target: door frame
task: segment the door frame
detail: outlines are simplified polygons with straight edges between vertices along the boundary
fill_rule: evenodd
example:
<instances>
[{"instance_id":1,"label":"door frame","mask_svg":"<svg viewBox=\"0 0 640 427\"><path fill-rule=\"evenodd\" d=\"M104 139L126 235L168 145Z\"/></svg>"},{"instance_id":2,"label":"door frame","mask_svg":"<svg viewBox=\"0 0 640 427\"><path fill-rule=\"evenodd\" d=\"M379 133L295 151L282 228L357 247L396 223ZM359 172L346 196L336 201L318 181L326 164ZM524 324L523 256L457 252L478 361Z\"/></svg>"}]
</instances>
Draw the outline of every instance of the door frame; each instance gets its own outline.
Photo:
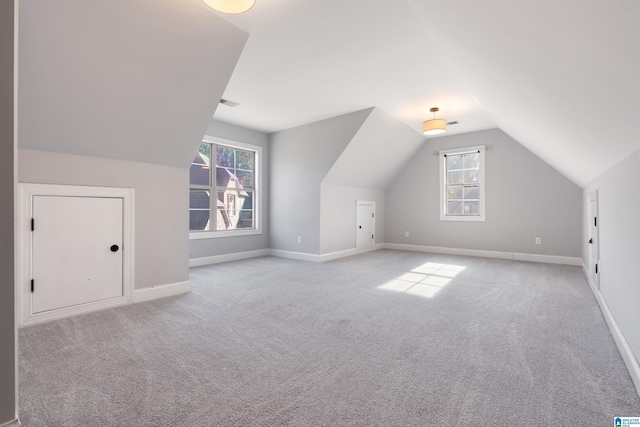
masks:
<instances>
[{"instance_id":1,"label":"door frame","mask_svg":"<svg viewBox=\"0 0 640 427\"><path fill-rule=\"evenodd\" d=\"M17 322L18 326L33 324L130 303L132 299L135 278L134 263L135 245L134 222L135 215L134 206L135 190L131 188L97 187L24 183L18 183L18 208L17 225L18 267L15 293L18 305ZM120 297L52 310L43 313L33 314L31 293L30 288L32 272L32 244L31 223L34 196L88 197L109 198L121 198L123 202L123 274L122 281L124 294Z\"/></svg>"}]
</instances>

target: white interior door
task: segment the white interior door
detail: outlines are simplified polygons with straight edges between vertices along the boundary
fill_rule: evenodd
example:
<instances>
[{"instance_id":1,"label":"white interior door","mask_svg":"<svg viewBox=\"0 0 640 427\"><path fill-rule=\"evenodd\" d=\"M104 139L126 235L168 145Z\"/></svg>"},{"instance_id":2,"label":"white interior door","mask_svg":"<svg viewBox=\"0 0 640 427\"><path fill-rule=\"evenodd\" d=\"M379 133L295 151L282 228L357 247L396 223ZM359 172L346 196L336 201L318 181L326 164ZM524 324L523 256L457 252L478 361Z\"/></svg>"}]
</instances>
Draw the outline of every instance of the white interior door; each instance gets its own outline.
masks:
<instances>
[{"instance_id":1,"label":"white interior door","mask_svg":"<svg viewBox=\"0 0 640 427\"><path fill-rule=\"evenodd\" d=\"M589 256L589 267L591 279L597 288L598 290L600 288L599 273L599 234L598 229L599 225L598 210L598 195L597 190L589 193L589 219L590 223Z\"/></svg>"},{"instance_id":2,"label":"white interior door","mask_svg":"<svg viewBox=\"0 0 640 427\"><path fill-rule=\"evenodd\" d=\"M34 221L32 236L32 310L34 314L56 309L123 296L123 198L47 196L34 196L32 209Z\"/></svg>"},{"instance_id":3,"label":"white interior door","mask_svg":"<svg viewBox=\"0 0 640 427\"><path fill-rule=\"evenodd\" d=\"M356 239L356 248L358 249L372 247L375 243L375 201L357 201Z\"/></svg>"}]
</instances>

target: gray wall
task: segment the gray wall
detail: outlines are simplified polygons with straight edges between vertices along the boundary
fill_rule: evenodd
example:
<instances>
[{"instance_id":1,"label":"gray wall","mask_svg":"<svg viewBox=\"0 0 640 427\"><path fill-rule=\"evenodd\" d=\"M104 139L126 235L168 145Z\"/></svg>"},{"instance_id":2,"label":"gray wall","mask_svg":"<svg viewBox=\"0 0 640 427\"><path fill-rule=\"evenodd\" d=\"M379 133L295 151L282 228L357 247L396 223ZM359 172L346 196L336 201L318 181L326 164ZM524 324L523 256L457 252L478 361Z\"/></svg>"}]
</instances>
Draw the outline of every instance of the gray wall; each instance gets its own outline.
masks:
<instances>
[{"instance_id":1,"label":"gray wall","mask_svg":"<svg viewBox=\"0 0 640 427\"><path fill-rule=\"evenodd\" d=\"M320 254L320 228L321 182L347 145L370 114L373 109L368 109L278 132L271 134L270 143L271 155L270 178L271 189L270 206L270 244L273 249L314 254ZM302 244L297 243L298 236L302 236Z\"/></svg>"},{"instance_id":2,"label":"gray wall","mask_svg":"<svg viewBox=\"0 0 640 427\"><path fill-rule=\"evenodd\" d=\"M188 169L142 163L21 149L18 154L18 182L23 183L32 183L135 188L135 288L138 289L188 280Z\"/></svg>"},{"instance_id":3,"label":"gray wall","mask_svg":"<svg viewBox=\"0 0 640 427\"><path fill-rule=\"evenodd\" d=\"M503 132L497 129L431 139L390 186L386 193L386 211L385 234L387 242L393 243L522 253L580 257L581 252L581 231L582 191L579 187ZM484 144L491 147L486 153L486 222L447 222L439 220L439 179L438 156L433 154L436 150L463 147ZM534 245L535 237L542 237L542 245ZM404 237L405 230L410 232L409 239Z\"/></svg>"},{"instance_id":4,"label":"gray wall","mask_svg":"<svg viewBox=\"0 0 640 427\"><path fill-rule=\"evenodd\" d=\"M376 201L375 243L381 243L385 242L384 235L385 195L384 190L337 185L321 183L320 245L320 253L324 254L356 248L356 224L357 200Z\"/></svg>"},{"instance_id":5,"label":"gray wall","mask_svg":"<svg viewBox=\"0 0 640 427\"><path fill-rule=\"evenodd\" d=\"M357 200L368 200L376 202L376 220L375 243L383 243L385 236L385 190L400 172L404 166L424 144L425 137L411 128L395 119L379 108L373 108L363 124L339 156L321 183L320 232L320 253L324 254L356 248L356 222Z\"/></svg>"},{"instance_id":6,"label":"gray wall","mask_svg":"<svg viewBox=\"0 0 640 427\"><path fill-rule=\"evenodd\" d=\"M262 147L262 168L260 172L261 190L259 197L262 233L257 235L190 240L189 245L189 255L190 259L263 249L269 249L269 136L264 133L222 122L213 120L206 131L206 135L252 144ZM222 105L220 108L229 108Z\"/></svg>"},{"instance_id":7,"label":"gray wall","mask_svg":"<svg viewBox=\"0 0 640 427\"><path fill-rule=\"evenodd\" d=\"M584 188L582 241L587 242L589 238L589 227L590 223L587 219L589 208L589 193L594 190L598 190L599 204L599 213L600 261L599 265L600 279L600 291L604 300L614 316L617 323L628 342L637 360L640 360L640 311L637 306L640 299L640 290L637 267L640 250L640 227L638 217L640 209L640 199L629 195L635 185L640 179L640 150L596 178ZM589 266L589 245L584 244L582 251L582 256L585 266Z\"/></svg>"},{"instance_id":8,"label":"gray wall","mask_svg":"<svg viewBox=\"0 0 640 427\"><path fill-rule=\"evenodd\" d=\"M15 419L16 403L15 365L14 284L14 190L15 183L14 172L14 14L14 1L0 1L0 201L0 276L0 425Z\"/></svg>"}]
</instances>

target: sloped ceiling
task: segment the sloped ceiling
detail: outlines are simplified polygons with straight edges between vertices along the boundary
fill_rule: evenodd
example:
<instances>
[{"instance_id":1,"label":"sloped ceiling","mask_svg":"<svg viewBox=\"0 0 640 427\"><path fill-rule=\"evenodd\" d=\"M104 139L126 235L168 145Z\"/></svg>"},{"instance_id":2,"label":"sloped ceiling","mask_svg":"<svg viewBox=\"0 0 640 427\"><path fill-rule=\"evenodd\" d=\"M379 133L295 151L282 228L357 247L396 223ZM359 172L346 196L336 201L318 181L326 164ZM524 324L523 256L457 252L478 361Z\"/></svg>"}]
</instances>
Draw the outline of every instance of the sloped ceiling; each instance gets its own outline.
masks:
<instances>
[{"instance_id":1,"label":"sloped ceiling","mask_svg":"<svg viewBox=\"0 0 640 427\"><path fill-rule=\"evenodd\" d=\"M252 34L224 96L242 104L237 108L219 107L216 119L271 132L375 105L418 132L431 107L441 107L441 118L460 121L446 135L499 127L579 185L583 185L608 168L640 148L640 102L640 3L628 0L575 0L526 2L449 0L398 0L393 2L364 0L257 0L256 6L245 15L224 17Z\"/></svg>"},{"instance_id":2,"label":"sloped ceiling","mask_svg":"<svg viewBox=\"0 0 640 427\"><path fill-rule=\"evenodd\" d=\"M120 0L98 1L57 0L53 1L20 1L19 13L19 147L23 148L185 167L189 164L216 108L246 41L248 34L222 19L199 1L169 0Z\"/></svg>"},{"instance_id":3,"label":"sloped ceiling","mask_svg":"<svg viewBox=\"0 0 640 427\"><path fill-rule=\"evenodd\" d=\"M393 180L397 176L401 169L420 148L426 138L378 108L374 108L371 113L336 161L325 177L323 183L384 190Z\"/></svg>"},{"instance_id":4,"label":"sloped ceiling","mask_svg":"<svg viewBox=\"0 0 640 427\"><path fill-rule=\"evenodd\" d=\"M629 1L592 0L587 2L541 0L526 3L495 0L472 2L457 0L442 2L409 0L424 26L430 28L434 38L476 99L499 127L575 182L581 186L640 148L640 78L640 3Z\"/></svg>"}]
</instances>

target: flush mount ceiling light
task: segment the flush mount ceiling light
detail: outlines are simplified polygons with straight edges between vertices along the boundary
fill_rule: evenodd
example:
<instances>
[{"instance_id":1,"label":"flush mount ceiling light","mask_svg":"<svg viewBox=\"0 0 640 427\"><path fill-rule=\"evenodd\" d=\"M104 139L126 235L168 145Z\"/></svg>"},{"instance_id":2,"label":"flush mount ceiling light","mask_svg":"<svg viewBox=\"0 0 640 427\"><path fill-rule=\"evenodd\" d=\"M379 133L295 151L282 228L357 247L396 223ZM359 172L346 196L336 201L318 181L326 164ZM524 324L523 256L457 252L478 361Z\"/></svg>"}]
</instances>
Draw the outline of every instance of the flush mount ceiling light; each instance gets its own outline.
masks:
<instances>
[{"instance_id":1,"label":"flush mount ceiling light","mask_svg":"<svg viewBox=\"0 0 640 427\"><path fill-rule=\"evenodd\" d=\"M246 12L254 6L256 0L202 0L204 4L213 9L219 12L230 14L238 14Z\"/></svg>"},{"instance_id":2,"label":"flush mount ceiling light","mask_svg":"<svg viewBox=\"0 0 640 427\"><path fill-rule=\"evenodd\" d=\"M435 113L439 111L439 108L435 107L429 110L434 114L434 118L430 120L423 122L423 134L430 136L440 134L445 132L447 127L446 119L435 119Z\"/></svg>"}]
</instances>

